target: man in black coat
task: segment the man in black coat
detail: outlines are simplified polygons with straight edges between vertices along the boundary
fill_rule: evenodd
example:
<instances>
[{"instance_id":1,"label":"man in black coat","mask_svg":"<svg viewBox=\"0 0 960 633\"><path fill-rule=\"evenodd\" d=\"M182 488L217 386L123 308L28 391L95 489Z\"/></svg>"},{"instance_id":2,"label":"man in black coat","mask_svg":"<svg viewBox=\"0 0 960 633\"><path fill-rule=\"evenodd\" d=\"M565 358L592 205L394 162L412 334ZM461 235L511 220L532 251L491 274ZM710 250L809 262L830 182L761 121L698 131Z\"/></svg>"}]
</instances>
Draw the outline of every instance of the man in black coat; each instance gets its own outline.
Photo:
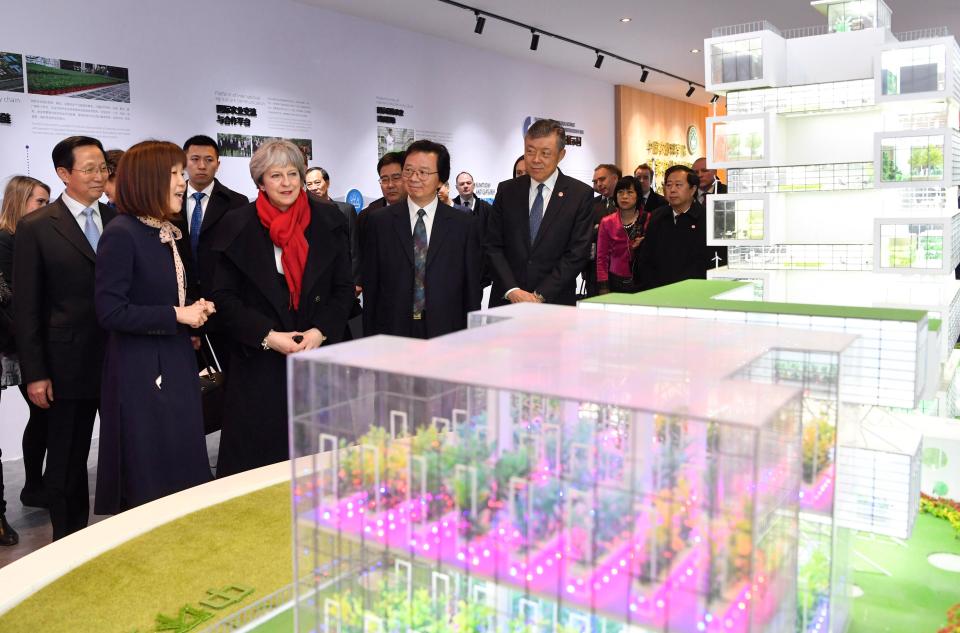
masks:
<instances>
[{"instance_id":1,"label":"man in black coat","mask_svg":"<svg viewBox=\"0 0 960 633\"><path fill-rule=\"evenodd\" d=\"M47 411L48 432L46 469L43 477L55 540L84 528L88 522L89 500L86 465L94 422L100 404L100 383L106 335L97 322L94 306L94 282L95 250L104 226L114 218L114 210L99 203L107 176L107 166L102 146L98 140L77 135L63 140L53 150L53 164L66 189L56 201L25 217L17 227L14 255L14 286L17 292L14 308L15 333L22 375L30 401Z\"/></svg>"},{"instance_id":2,"label":"man in black coat","mask_svg":"<svg viewBox=\"0 0 960 633\"><path fill-rule=\"evenodd\" d=\"M403 173L407 195L406 200L384 208L369 218L364 249L364 335L387 334L420 338L430 338L467 328L467 313L480 308L481 292L480 281L481 249L477 221L473 216L438 202L437 189L449 177L450 157L444 145L421 139L410 145L404 159Z\"/></svg>"},{"instance_id":3,"label":"man in black coat","mask_svg":"<svg viewBox=\"0 0 960 633\"><path fill-rule=\"evenodd\" d=\"M373 201L358 214L357 221L357 229L362 252L363 245L365 241L365 232L367 219L378 209L398 203L406 196L405 184L401 174L403 166L404 152L390 152L383 155L377 163L378 178L383 197Z\"/></svg>"},{"instance_id":4,"label":"man in black coat","mask_svg":"<svg viewBox=\"0 0 960 633\"><path fill-rule=\"evenodd\" d=\"M474 180L470 172L461 172L456 179L456 187L459 193L452 201L454 206L465 208L477 219L481 242L485 234L489 215L492 207L488 202L476 196L474 192ZM488 267L484 258L481 267L481 287L487 287L491 282Z\"/></svg>"},{"instance_id":5,"label":"man in black coat","mask_svg":"<svg viewBox=\"0 0 960 633\"><path fill-rule=\"evenodd\" d=\"M665 192L668 205L656 211L648 225L644 240L640 247L636 271L639 271L641 289L650 289L688 279L705 279L709 259L714 252L706 246L706 226L704 209L694 200L699 183L696 173L683 165L676 165L666 170L665 183Z\"/></svg>"},{"instance_id":6,"label":"man in black coat","mask_svg":"<svg viewBox=\"0 0 960 633\"><path fill-rule=\"evenodd\" d=\"M248 204L247 197L228 188L215 178L220 165L218 143L208 136L196 135L187 140L183 146L187 161L185 167L188 176L187 185L180 214L174 222L181 230L183 237L177 244L185 267L192 296L209 298L212 288L212 277L215 264L215 251L213 247L219 240L218 233L222 220L233 210ZM215 318L210 324L209 332L214 330Z\"/></svg>"},{"instance_id":7,"label":"man in black coat","mask_svg":"<svg viewBox=\"0 0 960 633\"><path fill-rule=\"evenodd\" d=\"M638 207L647 215L663 206L668 205L666 199L655 191L652 186L654 176L652 168L648 164L644 163L635 168L634 175L639 181L643 190L639 192L638 201Z\"/></svg>"},{"instance_id":8,"label":"man in black coat","mask_svg":"<svg viewBox=\"0 0 960 633\"><path fill-rule=\"evenodd\" d=\"M574 305L576 301L576 277L582 270L589 256L591 233L591 204L593 191L591 187L560 172L558 165L565 154L565 131L557 121L542 119L531 125L525 136L525 160L527 175L500 183L488 221L485 246L493 282L490 300L491 307L518 302L540 302Z\"/></svg>"}]
</instances>

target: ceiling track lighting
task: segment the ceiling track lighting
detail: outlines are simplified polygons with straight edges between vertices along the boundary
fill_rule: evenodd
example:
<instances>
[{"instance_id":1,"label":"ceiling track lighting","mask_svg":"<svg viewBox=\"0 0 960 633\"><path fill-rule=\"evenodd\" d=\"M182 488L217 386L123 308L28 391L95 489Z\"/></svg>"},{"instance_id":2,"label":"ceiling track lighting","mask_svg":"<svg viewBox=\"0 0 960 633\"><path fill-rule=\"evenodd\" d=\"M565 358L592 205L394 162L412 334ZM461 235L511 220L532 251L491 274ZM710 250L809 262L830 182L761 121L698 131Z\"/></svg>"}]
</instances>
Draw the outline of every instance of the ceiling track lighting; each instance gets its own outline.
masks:
<instances>
[{"instance_id":1,"label":"ceiling track lighting","mask_svg":"<svg viewBox=\"0 0 960 633\"><path fill-rule=\"evenodd\" d=\"M486 23L486 18L478 13L480 12L475 12L476 18L476 25L475 23L474 33L480 35L482 34Z\"/></svg>"},{"instance_id":2,"label":"ceiling track lighting","mask_svg":"<svg viewBox=\"0 0 960 633\"><path fill-rule=\"evenodd\" d=\"M687 97L691 97L695 92L697 87L705 88L704 84L698 83L681 76L662 69L649 66L638 61L613 53L605 51L587 43L579 41L558 33L543 30L537 27L506 16L491 12L465 3L460 0L435 0L439 3L472 13L475 17L474 33L481 36L488 20L495 20L514 27L531 31L530 51L538 51L541 35L584 49L593 51L596 56L594 64L594 69L600 69L607 56L624 63L642 69L639 78L639 83L646 83L651 72L661 75L665 78L688 84ZM631 21L628 16L618 18L622 23Z\"/></svg>"},{"instance_id":3,"label":"ceiling track lighting","mask_svg":"<svg viewBox=\"0 0 960 633\"><path fill-rule=\"evenodd\" d=\"M720 96L715 94L716 95L713 95L710 101L711 104L713 104L717 102L719 100Z\"/></svg>"}]
</instances>

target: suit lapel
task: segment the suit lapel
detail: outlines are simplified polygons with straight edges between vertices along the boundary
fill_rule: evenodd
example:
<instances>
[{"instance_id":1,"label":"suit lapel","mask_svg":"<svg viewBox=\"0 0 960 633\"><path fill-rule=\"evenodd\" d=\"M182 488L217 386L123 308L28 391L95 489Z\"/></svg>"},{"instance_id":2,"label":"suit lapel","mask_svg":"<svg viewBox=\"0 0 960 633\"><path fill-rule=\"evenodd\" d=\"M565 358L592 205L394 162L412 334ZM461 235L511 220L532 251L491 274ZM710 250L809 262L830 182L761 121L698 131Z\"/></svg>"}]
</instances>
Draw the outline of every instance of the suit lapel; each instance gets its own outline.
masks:
<instances>
[{"instance_id":1,"label":"suit lapel","mask_svg":"<svg viewBox=\"0 0 960 633\"><path fill-rule=\"evenodd\" d=\"M550 226L556 218L561 208L564 204L565 191L569 183L564 175L558 169L558 175L553 192L547 205L544 211L544 215L536 238L532 246L531 250L535 250L538 244L542 241Z\"/></svg>"},{"instance_id":2,"label":"suit lapel","mask_svg":"<svg viewBox=\"0 0 960 633\"><path fill-rule=\"evenodd\" d=\"M458 213L448 205L438 204L431 229L428 247L426 265L428 268L435 257L437 252L442 248L444 241L448 234L448 223L450 220L448 213Z\"/></svg>"},{"instance_id":3,"label":"suit lapel","mask_svg":"<svg viewBox=\"0 0 960 633\"><path fill-rule=\"evenodd\" d=\"M218 181L215 181L214 187L211 193L209 202L205 212L201 226L201 235L208 230L220 220L226 212L228 207L228 200L221 190L221 186Z\"/></svg>"},{"instance_id":4,"label":"suit lapel","mask_svg":"<svg viewBox=\"0 0 960 633\"><path fill-rule=\"evenodd\" d=\"M523 242L526 249L531 251L531 240L529 224L530 206L529 198L531 183L531 178L526 175L519 177L520 184L515 194L514 205L517 209L521 211L520 223L522 227Z\"/></svg>"},{"instance_id":5,"label":"suit lapel","mask_svg":"<svg viewBox=\"0 0 960 633\"><path fill-rule=\"evenodd\" d=\"M414 263L414 245L412 233L410 226L408 208L406 202L398 204L394 212L394 229L400 241L400 247L408 259L412 266Z\"/></svg>"},{"instance_id":6,"label":"suit lapel","mask_svg":"<svg viewBox=\"0 0 960 633\"><path fill-rule=\"evenodd\" d=\"M96 262L96 255L88 240L80 228L76 220L64 202L61 196L56 202L54 208L56 212L50 216L55 220L54 227L62 236L92 262ZM101 220L104 225L106 224L106 219L102 213L102 206L101 209Z\"/></svg>"},{"instance_id":7,"label":"suit lapel","mask_svg":"<svg viewBox=\"0 0 960 633\"><path fill-rule=\"evenodd\" d=\"M231 248L235 255L232 260L255 284L272 305L285 327L293 330L293 325L290 321L288 299L276 269L273 244L255 215L242 231L237 241L239 248L235 250Z\"/></svg>"}]
</instances>

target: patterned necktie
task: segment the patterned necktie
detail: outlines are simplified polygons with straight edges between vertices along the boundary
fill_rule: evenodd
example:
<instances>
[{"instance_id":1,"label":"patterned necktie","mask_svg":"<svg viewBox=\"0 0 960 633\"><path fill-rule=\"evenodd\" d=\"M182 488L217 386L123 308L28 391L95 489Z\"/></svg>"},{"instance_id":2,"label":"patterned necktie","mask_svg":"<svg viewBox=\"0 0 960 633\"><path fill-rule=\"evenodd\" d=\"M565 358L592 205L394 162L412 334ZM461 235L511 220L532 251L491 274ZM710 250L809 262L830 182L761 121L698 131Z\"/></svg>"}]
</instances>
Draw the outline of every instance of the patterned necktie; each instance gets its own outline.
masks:
<instances>
[{"instance_id":1,"label":"patterned necktie","mask_svg":"<svg viewBox=\"0 0 960 633\"><path fill-rule=\"evenodd\" d=\"M93 250L96 251L100 235L100 231L93 218L94 209L90 208L86 208L81 213L85 218L84 233Z\"/></svg>"},{"instance_id":2,"label":"patterned necktie","mask_svg":"<svg viewBox=\"0 0 960 633\"><path fill-rule=\"evenodd\" d=\"M201 227L203 217L202 200L205 194L201 192L196 192L191 196L195 201L195 206L192 212L189 230L191 248L195 262L196 261Z\"/></svg>"},{"instance_id":3,"label":"patterned necktie","mask_svg":"<svg viewBox=\"0 0 960 633\"><path fill-rule=\"evenodd\" d=\"M418 218L415 224L413 232L414 246L414 271L415 275L414 284L413 313L417 315L423 312L425 307L425 275L428 241L424 218L426 214L425 209L419 209L417 213Z\"/></svg>"},{"instance_id":4,"label":"patterned necktie","mask_svg":"<svg viewBox=\"0 0 960 633\"><path fill-rule=\"evenodd\" d=\"M543 197L542 193L545 186L544 183L540 183L537 188L537 193L530 210L529 219L529 223L531 246L534 242L543 218Z\"/></svg>"}]
</instances>

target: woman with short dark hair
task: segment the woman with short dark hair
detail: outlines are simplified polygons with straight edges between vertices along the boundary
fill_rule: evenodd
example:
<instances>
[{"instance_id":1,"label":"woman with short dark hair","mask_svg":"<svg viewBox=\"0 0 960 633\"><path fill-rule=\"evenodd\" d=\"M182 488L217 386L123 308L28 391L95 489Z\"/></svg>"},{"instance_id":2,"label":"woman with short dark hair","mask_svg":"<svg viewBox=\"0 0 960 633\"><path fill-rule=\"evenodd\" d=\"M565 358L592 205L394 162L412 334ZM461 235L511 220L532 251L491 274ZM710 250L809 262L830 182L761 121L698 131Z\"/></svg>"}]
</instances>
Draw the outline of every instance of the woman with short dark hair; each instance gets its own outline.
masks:
<instances>
[{"instance_id":1,"label":"woman with short dark hair","mask_svg":"<svg viewBox=\"0 0 960 633\"><path fill-rule=\"evenodd\" d=\"M186 185L182 174L185 162L184 152L176 145L161 141L146 141L130 147L117 166L116 187L117 218L104 229L97 250L95 304L99 322L108 334L101 391L100 438L95 507L96 514L114 514L211 479L203 425L197 364L191 339L191 328L199 328L215 310L212 302L201 299L187 306L184 269L175 241L184 237L170 221L180 212Z\"/></svg>"},{"instance_id":2,"label":"woman with short dark hair","mask_svg":"<svg viewBox=\"0 0 960 633\"><path fill-rule=\"evenodd\" d=\"M610 292L631 293L638 289L632 274L632 264L636 250L642 242L649 214L638 208L638 201L642 190L639 180L633 176L627 176L619 179L614 189L614 196L618 210L603 217L599 225L596 262L597 278L600 295Z\"/></svg>"}]
</instances>

